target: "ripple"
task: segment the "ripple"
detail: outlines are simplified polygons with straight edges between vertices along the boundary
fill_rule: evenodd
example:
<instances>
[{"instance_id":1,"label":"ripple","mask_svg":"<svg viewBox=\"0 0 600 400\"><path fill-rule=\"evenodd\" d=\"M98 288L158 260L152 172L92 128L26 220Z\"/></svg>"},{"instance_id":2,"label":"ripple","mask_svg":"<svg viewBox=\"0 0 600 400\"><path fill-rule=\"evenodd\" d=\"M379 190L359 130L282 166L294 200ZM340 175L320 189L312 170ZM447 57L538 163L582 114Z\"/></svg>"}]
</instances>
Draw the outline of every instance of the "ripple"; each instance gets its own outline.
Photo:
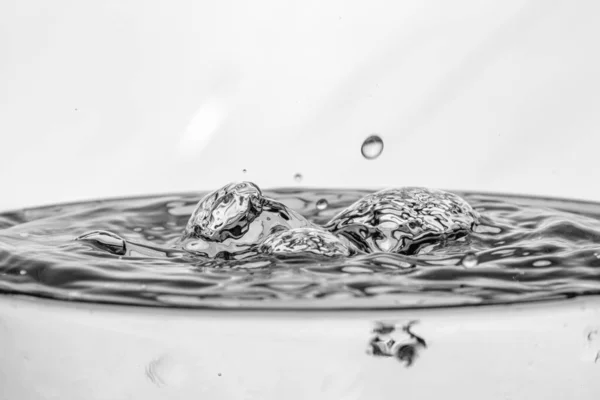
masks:
<instances>
[{"instance_id":1,"label":"ripple","mask_svg":"<svg viewBox=\"0 0 600 400\"><path fill-rule=\"evenodd\" d=\"M0 214L0 291L74 301L169 307L214 308L286 308L301 309L404 308L475 305L537 301L600 293L600 205L594 203L518 196L498 196L464 193L463 197L481 216L480 225L469 235L458 240L431 244L410 255L375 253L355 256L326 258L303 254L282 257L276 254L255 255L241 260L211 259L179 251L175 245L198 201L205 193L104 200L28 209ZM369 193L364 190L305 190L293 188L263 192L269 197L293 210L311 223L321 225ZM100 234L85 241L73 239L91 230L115 232L138 247L122 254L119 238ZM322 199L327 199L327 208L321 209L315 206ZM99 250L98 245L115 250L113 254ZM471 254L477 254L475 265L467 258ZM144 237L155 236L150 244Z\"/></svg>"}]
</instances>

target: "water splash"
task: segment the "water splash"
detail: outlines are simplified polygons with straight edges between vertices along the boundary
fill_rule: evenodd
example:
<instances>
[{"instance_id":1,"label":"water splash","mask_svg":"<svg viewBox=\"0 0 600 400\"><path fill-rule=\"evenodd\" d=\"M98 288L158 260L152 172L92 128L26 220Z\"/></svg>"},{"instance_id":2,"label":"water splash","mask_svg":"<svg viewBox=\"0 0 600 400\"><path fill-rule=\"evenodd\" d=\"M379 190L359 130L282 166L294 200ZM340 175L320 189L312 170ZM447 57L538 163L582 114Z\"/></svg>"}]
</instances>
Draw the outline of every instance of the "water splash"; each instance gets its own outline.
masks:
<instances>
[{"instance_id":1,"label":"water splash","mask_svg":"<svg viewBox=\"0 0 600 400\"><path fill-rule=\"evenodd\" d=\"M322 309L391 308L451 306L508 303L563 298L600 293L600 205L596 203L469 193L460 194L480 214L477 229L463 237L425 244L413 255L377 252L344 257L323 258L309 253L294 254L283 257L276 254L259 254L240 259L209 258L205 255L189 253L178 247L187 223L199 200L208 194L186 194L97 201L27 209L0 214L0 291L76 301L174 307ZM303 190L295 188L261 192L264 197L294 212L311 226L322 226L345 209L371 193L365 190ZM121 255L101 250L90 241L72 240L91 230L117 232L124 241L128 253ZM470 252L478 254L477 268L465 268L460 261ZM315 208L316 201L327 198L329 207L321 212ZM134 246L150 246L146 238L152 234L152 246L133 251ZM191 242L204 242L196 238L187 238Z\"/></svg>"},{"instance_id":2,"label":"water splash","mask_svg":"<svg viewBox=\"0 0 600 400\"><path fill-rule=\"evenodd\" d=\"M345 209L324 226L329 230L344 237L361 251L369 253L376 252L397 252L414 255L431 244L441 244L450 239L458 238L467 234L477 225L479 217L477 212L466 202L457 195L443 191L414 187L384 190L366 196Z\"/></svg>"},{"instance_id":3,"label":"water splash","mask_svg":"<svg viewBox=\"0 0 600 400\"><path fill-rule=\"evenodd\" d=\"M266 239L261 246L261 252L267 254L274 254L285 255L297 253L311 253L316 255L329 257L342 256L350 256L353 252L350 247L332 233L313 228L298 228L279 232Z\"/></svg>"}]
</instances>

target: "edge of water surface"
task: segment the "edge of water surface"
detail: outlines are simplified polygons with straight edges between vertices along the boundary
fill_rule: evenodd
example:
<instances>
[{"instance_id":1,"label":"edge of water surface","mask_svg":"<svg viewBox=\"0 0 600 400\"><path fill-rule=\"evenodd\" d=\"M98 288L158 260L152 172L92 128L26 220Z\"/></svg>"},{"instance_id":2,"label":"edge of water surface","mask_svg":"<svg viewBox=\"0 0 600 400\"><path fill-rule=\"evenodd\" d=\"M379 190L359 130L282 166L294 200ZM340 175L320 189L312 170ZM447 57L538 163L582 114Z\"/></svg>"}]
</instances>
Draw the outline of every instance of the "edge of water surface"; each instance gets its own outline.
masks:
<instances>
[{"instance_id":1,"label":"edge of water surface","mask_svg":"<svg viewBox=\"0 0 600 400\"><path fill-rule=\"evenodd\" d=\"M35 209L37 210L62 206L69 206L86 203L92 203L96 202L101 203L118 201L141 200L147 199L183 196L202 196L212 191L208 190L157 193L149 194L142 194L97 198L80 199L75 201L55 202L42 204L38 206L30 206L23 208L0 209L0 213L9 213ZM581 205L600 206L600 199L596 200L589 200L558 196L536 195L508 192L455 190L440 188L437 189L461 195L478 196L485 196L505 198L555 202L556 201ZM342 187L338 188L324 187L300 186L298 187L272 187L261 189L264 193L276 192L287 193L296 193L306 191L334 192L345 191L350 191L372 193L385 189L387 187L371 188L350 188Z\"/></svg>"},{"instance_id":2,"label":"edge of water surface","mask_svg":"<svg viewBox=\"0 0 600 400\"><path fill-rule=\"evenodd\" d=\"M94 312L126 312L138 315L160 315L185 316L193 314L202 314L210 316L228 316L237 315L241 316L262 315L280 316L285 315L290 317L303 318L311 314L319 314L319 316L360 317L375 318L392 314L402 313L439 315L478 314L490 312L509 312L516 311L569 309L580 306L585 308L596 304L600 306L600 294L572 297L561 299L551 299L511 303L500 303L476 305L469 304L465 305L418 308L398 308L324 309L294 309L276 308L272 309L260 308L215 308L150 306L79 301L68 301L52 298L46 298L20 294L14 295L0 294L0 302L25 304L29 306L64 308Z\"/></svg>"},{"instance_id":3,"label":"edge of water surface","mask_svg":"<svg viewBox=\"0 0 600 400\"><path fill-rule=\"evenodd\" d=\"M125 307L148 310L188 310L223 312L233 313L238 312L261 312L296 313L309 314L313 312L320 313L340 313L383 312L398 312L403 311L420 312L425 310L476 309L482 308L527 306L552 303L560 303L576 299L600 297L600 293L594 292L588 294L566 295L560 295L516 301L506 301L437 305L409 306L380 305L366 306L323 307L283 305L279 306L256 306L239 304L233 305L186 305L180 304L176 305L160 303L139 304L96 299L92 300L37 296L16 292L11 292L0 290L0 297L23 299L28 299L33 302L48 301L58 304L81 304L100 307Z\"/></svg>"}]
</instances>

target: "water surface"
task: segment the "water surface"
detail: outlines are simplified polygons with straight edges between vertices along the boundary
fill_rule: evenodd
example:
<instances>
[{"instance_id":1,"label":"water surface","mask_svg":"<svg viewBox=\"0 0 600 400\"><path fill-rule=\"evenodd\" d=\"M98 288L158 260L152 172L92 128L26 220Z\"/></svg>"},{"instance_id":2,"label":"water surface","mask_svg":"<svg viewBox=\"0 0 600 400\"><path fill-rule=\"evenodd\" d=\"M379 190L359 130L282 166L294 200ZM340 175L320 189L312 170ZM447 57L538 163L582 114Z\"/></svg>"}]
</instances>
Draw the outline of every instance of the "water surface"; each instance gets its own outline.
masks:
<instances>
[{"instance_id":1,"label":"water surface","mask_svg":"<svg viewBox=\"0 0 600 400\"><path fill-rule=\"evenodd\" d=\"M26 209L0 214L0 292L78 301L155 306L209 308L368 309L377 308L409 308L509 303L562 298L600 293L600 204L567 200L471 193L458 193L481 214L481 223L470 235L442 246L434 246L415 256L380 253L349 257L325 258L311 255L277 256L260 255L241 260L207 259L174 249L166 254L121 256L101 251L74 238L91 230L113 231L125 239L167 248L179 238L194 207L204 193L103 200ZM283 189L264 191L265 195L281 202L316 224L323 225L339 212L371 191L359 190Z\"/></svg>"}]
</instances>

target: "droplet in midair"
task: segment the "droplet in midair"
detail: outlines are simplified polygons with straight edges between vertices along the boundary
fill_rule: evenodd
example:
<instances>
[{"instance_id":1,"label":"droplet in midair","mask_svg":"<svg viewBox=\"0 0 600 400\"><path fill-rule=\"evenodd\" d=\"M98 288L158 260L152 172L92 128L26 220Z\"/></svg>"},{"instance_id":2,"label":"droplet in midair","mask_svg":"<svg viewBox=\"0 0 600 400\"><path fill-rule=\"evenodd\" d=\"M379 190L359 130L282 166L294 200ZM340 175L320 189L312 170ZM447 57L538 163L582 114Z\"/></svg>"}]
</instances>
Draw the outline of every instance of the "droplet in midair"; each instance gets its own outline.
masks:
<instances>
[{"instance_id":1,"label":"droplet in midair","mask_svg":"<svg viewBox=\"0 0 600 400\"><path fill-rule=\"evenodd\" d=\"M362 155L367 159L371 160L377 158L382 153L384 146L383 141L380 136L376 135L372 135L365 139L362 145L361 150Z\"/></svg>"},{"instance_id":2,"label":"droplet in midair","mask_svg":"<svg viewBox=\"0 0 600 400\"><path fill-rule=\"evenodd\" d=\"M329 205L327 200L325 199L321 199L317 201L316 206L318 210L325 210L328 206Z\"/></svg>"},{"instance_id":3,"label":"droplet in midair","mask_svg":"<svg viewBox=\"0 0 600 400\"><path fill-rule=\"evenodd\" d=\"M297 182L301 182L303 178L303 177L300 173L296 173L294 176L295 181Z\"/></svg>"},{"instance_id":4,"label":"droplet in midair","mask_svg":"<svg viewBox=\"0 0 600 400\"><path fill-rule=\"evenodd\" d=\"M241 171L245 174L247 171L248 170L244 169Z\"/></svg>"},{"instance_id":5,"label":"droplet in midair","mask_svg":"<svg viewBox=\"0 0 600 400\"><path fill-rule=\"evenodd\" d=\"M461 261L461 265L464 267L469 268L475 267L478 263L478 258L476 254L472 252L470 252L465 254Z\"/></svg>"}]
</instances>

